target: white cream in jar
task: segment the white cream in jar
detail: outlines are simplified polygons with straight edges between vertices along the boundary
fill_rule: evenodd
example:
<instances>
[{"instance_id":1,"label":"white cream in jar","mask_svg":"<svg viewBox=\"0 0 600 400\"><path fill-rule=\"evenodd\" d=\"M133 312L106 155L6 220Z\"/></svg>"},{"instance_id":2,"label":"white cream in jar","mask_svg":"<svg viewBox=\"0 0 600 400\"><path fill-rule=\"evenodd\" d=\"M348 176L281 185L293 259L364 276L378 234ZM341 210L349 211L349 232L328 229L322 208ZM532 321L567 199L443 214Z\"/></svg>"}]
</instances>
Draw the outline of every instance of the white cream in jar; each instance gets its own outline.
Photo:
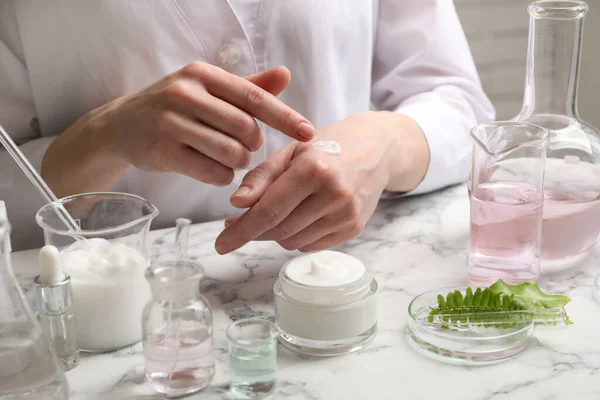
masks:
<instances>
[{"instance_id":1,"label":"white cream in jar","mask_svg":"<svg viewBox=\"0 0 600 400\"><path fill-rule=\"evenodd\" d=\"M317 355L334 355L348 353L365 347L373 338L377 329L377 306L376 301L377 283L366 266L357 258L335 251L322 251L293 259L284 265L274 286L275 302L275 320L281 334L280 339L283 345L301 353Z\"/></svg>"},{"instance_id":2,"label":"white cream in jar","mask_svg":"<svg viewBox=\"0 0 600 400\"><path fill-rule=\"evenodd\" d=\"M70 276L73 292L73 310L77 319L77 343L79 348L86 351L106 351L115 350L139 342L142 338L141 319L143 307L151 299L150 290L144 277L144 272L149 264L143 255L135 249L122 243L114 243L103 239L95 238L82 242L77 242L61 252L63 268Z\"/></svg>"}]
</instances>

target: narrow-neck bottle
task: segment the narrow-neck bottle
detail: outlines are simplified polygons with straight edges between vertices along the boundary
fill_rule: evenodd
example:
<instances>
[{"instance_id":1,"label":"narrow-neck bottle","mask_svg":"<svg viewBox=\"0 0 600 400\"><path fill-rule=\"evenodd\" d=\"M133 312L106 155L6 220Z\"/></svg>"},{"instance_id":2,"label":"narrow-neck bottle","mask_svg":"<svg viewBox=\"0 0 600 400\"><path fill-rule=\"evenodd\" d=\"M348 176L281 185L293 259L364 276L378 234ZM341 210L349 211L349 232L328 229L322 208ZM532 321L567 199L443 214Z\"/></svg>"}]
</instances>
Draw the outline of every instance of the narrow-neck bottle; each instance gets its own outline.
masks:
<instances>
[{"instance_id":1,"label":"narrow-neck bottle","mask_svg":"<svg viewBox=\"0 0 600 400\"><path fill-rule=\"evenodd\" d=\"M556 262L567 265L579 262L591 247L596 244L600 236L600 135L597 129L580 118L578 111L578 87L584 20L589 7L584 1L533 1L528 8L530 19L529 38L524 100L522 108L515 120L531 122L547 129L550 133L545 170L545 191L541 257L549 264Z\"/></svg>"},{"instance_id":2,"label":"narrow-neck bottle","mask_svg":"<svg viewBox=\"0 0 600 400\"><path fill-rule=\"evenodd\" d=\"M170 397L187 395L204 389L211 383L215 372L215 356L213 340L212 311L208 302L200 293L199 286L204 274L203 268L198 264L190 261L169 261L161 263L156 263L147 269L145 276L150 286L153 298L144 309L142 319L143 343L146 377L155 390Z\"/></svg>"}]
</instances>

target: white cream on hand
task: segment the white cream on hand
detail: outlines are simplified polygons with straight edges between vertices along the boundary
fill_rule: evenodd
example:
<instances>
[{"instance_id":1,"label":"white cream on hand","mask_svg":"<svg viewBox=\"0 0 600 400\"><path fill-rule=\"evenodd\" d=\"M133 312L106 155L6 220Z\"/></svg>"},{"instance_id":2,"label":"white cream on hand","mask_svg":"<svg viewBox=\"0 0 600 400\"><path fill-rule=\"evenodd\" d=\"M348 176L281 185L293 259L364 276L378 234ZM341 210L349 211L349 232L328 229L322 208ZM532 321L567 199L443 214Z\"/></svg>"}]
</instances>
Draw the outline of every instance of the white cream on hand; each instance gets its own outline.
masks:
<instances>
[{"instance_id":1,"label":"white cream on hand","mask_svg":"<svg viewBox=\"0 0 600 400\"><path fill-rule=\"evenodd\" d=\"M337 142L333 141L315 141L317 142L313 142L312 146L324 153L330 155L341 155L341 147Z\"/></svg>"},{"instance_id":2,"label":"white cream on hand","mask_svg":"<svg viewBox=\"0 0 600 400\"><path fill-rule=\"evenodd\" d=\"M65 279L62 268L61 258L59 250L54 246L47 245L41 248L39 254L39 262L41 268L39 282L45 286L55 286Z\"/></svg>"},{"instance_id":3,"label":"white cream on hand","mask_svg":"<svg viewBox=\"0 0 600 400\"><path fill-rule=\"evenodd\" d=\"M289 262L286 266L286 273L289 279L301 285L320 287L329 287L340 286L360 280L366 272L366 266L359 260L343 253L332 251L322 251L322 252L311 254L297 258Z\"/></svg>"}]
</instances>

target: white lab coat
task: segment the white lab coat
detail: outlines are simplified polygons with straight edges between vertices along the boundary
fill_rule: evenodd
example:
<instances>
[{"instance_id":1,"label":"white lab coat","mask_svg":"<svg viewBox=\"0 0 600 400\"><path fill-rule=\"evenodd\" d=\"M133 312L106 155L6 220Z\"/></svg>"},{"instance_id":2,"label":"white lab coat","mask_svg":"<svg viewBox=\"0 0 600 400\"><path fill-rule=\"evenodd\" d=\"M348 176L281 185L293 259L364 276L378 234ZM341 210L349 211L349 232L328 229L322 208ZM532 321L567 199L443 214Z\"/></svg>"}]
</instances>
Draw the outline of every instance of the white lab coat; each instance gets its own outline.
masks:
<instances>
[{"instance_id":1,"label":"white lab coat","mask_svg":"<svg viewBox=\"0 0 600 400\"><path fill-rule=\"evenodd\" d=\"M318 128L368 109L371 103L378 109L393 110L413 118L425 131L431 150L431 162L425 179L413 193L423 193L464 180L468 173L470 148L469 130L473 125L495 118L494 108L482 90L469 48L451 0L255 0L248 2L237 0L1 0L0 5L0 122L10 133L33 164L39 169L44 152L53 139L85 113L113 99L137 91L194 60L211 63L239 75L248 75L279 65L286 65L292 73L292 83L280 98L307 118ZM156 205L161 212L153 227L169 227L177 217L187 217L196 222L222 218L235 211L227 202L233 188L215 188L175 174L148 173L130 168L113 189L140 195ZM40 245L42 236L33 218L43 201L4 151L0 149L0 199L5 200L13 227L13 248L17 249ZM252 166L291 140L280 133L266 128L264 147L254 154Z\"/></svg>"}]
</instances>

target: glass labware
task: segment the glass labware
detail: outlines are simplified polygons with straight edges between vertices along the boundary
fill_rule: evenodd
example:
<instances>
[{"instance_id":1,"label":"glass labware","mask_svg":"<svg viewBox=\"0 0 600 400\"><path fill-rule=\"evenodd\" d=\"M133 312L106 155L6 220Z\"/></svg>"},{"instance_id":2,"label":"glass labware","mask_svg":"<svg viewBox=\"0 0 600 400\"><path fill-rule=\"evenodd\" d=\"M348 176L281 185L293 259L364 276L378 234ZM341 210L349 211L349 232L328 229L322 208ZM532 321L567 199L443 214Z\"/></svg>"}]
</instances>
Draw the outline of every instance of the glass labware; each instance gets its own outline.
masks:
<instances>
[{"instance_id":1,"label":"glass labware","mask_svg":"<svg viewBox=\"0 0 600 400\"><path fill-rule=\"evenodd\" d=\"M153 299L145 306L142 318L143 336L143 346L146 376L157 392L172 396L179 396L196 392L208 386L212 381L215 371L215 358L213 344L212 312L208 302L200 293L200 282L204 274L203 269L199 264L189 261L175 260L154 264L148 268L145 275L151 288Z\"/></svg>"},{"instance_id":2,"label":"glass labware","mask_svg":"<svg viewBox=\"0 0 600 400\"><path fill-rule=\"evenodd\" d=\"M600 130L582 120L578 111L578 85L584 21L589 6L583 1L533 1L528 8L530 18L529 39L524 101L521 111L513 120L530 122L543 127L549 131L549 137L545 170L545 193L542 232L542 265L573 265L581 261L590 249L597 243L600 235Z\"/></svg>"},{"instance_id":3,"label":"glass labware","mask_svg":"<svg viewBox=\"0 0 600 400\"><path fill-rule=\"evenodd\" d=\"M148 239L151 222L158 214L157 208L141 197L123 193L100 192L76 195L60 199L60 203L81 228L76 231L67 228L51 204L46 205L39 210L36 216L37 223L44 231L45 244L56 246L60 251L64 271L70 275L73 294L73 311L77 319L77 343L81 350L95 352L113 351L139 342L142 338L141 326L131 321L140 321L143 309L151 296L144 274L149 264Z\"/></svg>"},{"instance_id":4,"label":"glass labware","mask_svg":"<svg viewBox=\"0 0 600 400\"><path fill-rule=\"evenodd\" d=\"M112 192L96 192L75 195L57 200L79 225L80 230L74 231L66 228L64 223L57 214L53 205L48 204L41 208L36 215L36 222L44 230L45 245L52 245L60 249L72 245L84 245L86 240L99 238L124 244L138 251L143 257L148 258L148 234L151 222L158 214L158 209L143 198L131 194Z\"/></svg>"},{"instance_id":5,"label":"glass labware","mask_svg":"<svg viewBox=\"0 0 600 400\"><path fill-rule=\"evenodd\" d=\"M431 310L438 307L438 294L459 291L465 297L467 287L451 287L428 291L417 296L410 303L408 309L408 328L407 335L410 345L423 355L446 363L464 365L488 365L508 360L525 350L532 342L535 326L564 327L569 323L565 308L533 310L508 310L468 312L463 309L456 313L447 312L431 315Z\"/></svg>"},{"instance_id":6,"label":"glass labware","mask_svg":"<svg viewBox=\"0 0 600 400\"><path fill-rule=\"evenodd\" d=\"M42 338L42 332L13 274L7 245L10 228L8 223L0 221L0 400L63 400L69 398L69 387L63 370L55 354Z\"/></svg>"},{"instance_id":7,"label":"glass labware","mask_svg":"<svg viewBox=\"0 0 600 400\"><path fill-rule=\"evenodd\" d=\"M478 125L471 130L473 141L472 162L468 185L470 204L470 240L468 260L468 277L470 286L486 286L500 279L512 284L538 280L540 273L540 254L542 223L545 155L548 133L545 129L532 124L521 122L495 122Z\"/></svg>"},{"instance_id":8,"label":"glass labware","mask_svg":"<svg viewBox=\"0 0 600 400\"><path fill-rule=\"evenodd\" d=\"M229 344L230 397L242 399L259 399L269 397L274 391L276 387L277 361L277 344L278 330L276 326L268 320L260 318L249 318L236 321L227 328L226 333Z\"/></svg>"}]
</instances>

